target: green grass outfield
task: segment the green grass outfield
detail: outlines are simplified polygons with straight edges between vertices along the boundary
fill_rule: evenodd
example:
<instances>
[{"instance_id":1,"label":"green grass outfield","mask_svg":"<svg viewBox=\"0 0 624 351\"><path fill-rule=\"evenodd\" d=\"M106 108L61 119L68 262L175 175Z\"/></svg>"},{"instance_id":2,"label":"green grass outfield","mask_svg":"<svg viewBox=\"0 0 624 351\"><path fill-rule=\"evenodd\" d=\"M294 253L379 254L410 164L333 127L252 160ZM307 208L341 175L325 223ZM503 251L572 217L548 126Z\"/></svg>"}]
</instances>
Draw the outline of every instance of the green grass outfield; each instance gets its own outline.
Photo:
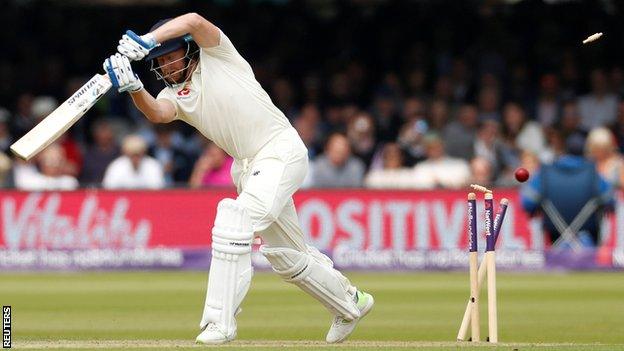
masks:
<instances>
[{"instance_id":1,"label":"green grass outfield","mask_svg":"<svg viewBox=\"0 0 624 351\"><path fill-rule=\"evenodd\" d=\"M96 349L136 350L173 349L179 350L204 347L193 344L202 310L207 274L199 272L137 272L119 273L84 272L64 274L47 273L0 274L0 304L12 306L13 347L17 348ZM361 323L347 343L337 346L328 346L323 341L330 323L330 316L318 303L271 273L258 273L255 277L239 318L239 339L227 347L251 350L291 350L398 349L446 350L490 348L486 343L478 345L454 342L468 296L468 273L349 273L352 282L375 295L376 306ZM499 273L498 285L499 339L503 350L624 350L624 273L528 274ZM482 335L486 335L486 309L482 308ZM482 293L482 307L486 306L486 294Z\"/></svg>"}]
</instances>

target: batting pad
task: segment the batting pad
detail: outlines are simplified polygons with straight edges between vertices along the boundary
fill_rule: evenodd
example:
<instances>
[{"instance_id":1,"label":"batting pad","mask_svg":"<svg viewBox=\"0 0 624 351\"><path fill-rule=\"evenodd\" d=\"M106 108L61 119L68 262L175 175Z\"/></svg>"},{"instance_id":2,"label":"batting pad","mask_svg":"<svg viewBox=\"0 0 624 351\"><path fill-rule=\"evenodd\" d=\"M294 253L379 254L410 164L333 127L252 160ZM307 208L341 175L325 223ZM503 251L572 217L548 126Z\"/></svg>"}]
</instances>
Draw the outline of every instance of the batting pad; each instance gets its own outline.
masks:
<instances>
[{"instance_id":1,"label":"batting pad","mask_svg":"<svg viewBox=\"0 0 624 351\"><path fill-rule=\"evenodd\" d=\"M236 330L235 313L248 291L253 273L251 262L251 245L254 234L251 220L245 208L232 199L225 199L219 202L214 226L212 232L212 257L208 282L206 300L200 326L201 330L209 323L216 323L225 335L232 335Z\"/></svg>"},{"instance_id":2,"label":"batting pad","mask_svg":"<svg viewBox=\"0 0 624 351\"><path fill-rule=\"evenodd\" d=\"M340 316L348 321L359 317L360 312L353 300L355 289L343 275L334 269L330 259L312 247L308 247L309 252L301 252L290 248L274 247L269 247L265 245L260 247L260 251L272 265L273 270L277 273L286 281L294 284L321 302L332 314Z\"/></svg>"}]
</instances>

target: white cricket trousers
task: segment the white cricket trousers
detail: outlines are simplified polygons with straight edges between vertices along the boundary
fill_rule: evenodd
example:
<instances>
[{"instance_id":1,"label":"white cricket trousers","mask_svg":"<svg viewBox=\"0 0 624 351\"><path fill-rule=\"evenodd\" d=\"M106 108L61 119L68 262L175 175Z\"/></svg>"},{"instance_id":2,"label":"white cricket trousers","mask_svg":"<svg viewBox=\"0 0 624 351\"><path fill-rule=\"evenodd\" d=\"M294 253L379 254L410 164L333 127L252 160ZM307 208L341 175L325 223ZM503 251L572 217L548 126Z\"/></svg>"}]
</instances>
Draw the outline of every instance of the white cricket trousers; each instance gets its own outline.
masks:
<instances>
[{"instance_id":1,"label":"white cricket trousers","mask_svg":"<svg viewBox=\"0 0 624 351\"><path fill-rule=\"evenodd\" d=\"M288 128L264 146L252 159L236 160L231 169L231 175L239 195L236 200L246 208L253 222L254 230L262 239L265 244L272 247L285 247L294 249L298 251L307 252L304 236L299 224L292 196L300 187L308 171L308 154L305 145L294 128Z\"/></svg>"}]
</instances>

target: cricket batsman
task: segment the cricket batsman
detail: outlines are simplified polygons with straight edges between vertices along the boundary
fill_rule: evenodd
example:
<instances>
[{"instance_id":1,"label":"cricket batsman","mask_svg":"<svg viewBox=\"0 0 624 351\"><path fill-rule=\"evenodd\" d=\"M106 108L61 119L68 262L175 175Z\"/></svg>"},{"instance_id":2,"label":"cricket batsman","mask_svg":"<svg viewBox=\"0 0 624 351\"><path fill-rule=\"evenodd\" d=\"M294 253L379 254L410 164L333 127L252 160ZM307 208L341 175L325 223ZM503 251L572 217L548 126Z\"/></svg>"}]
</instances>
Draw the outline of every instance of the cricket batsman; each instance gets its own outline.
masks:
<instances>
[{"instance_id":1,"label":"cricket batsman","mask_svg":"<svg viewBox=\"0 0 624 351\"><path fill-rule=\"evenodd\" d=\"M353 331L358 321L370 311L374 303L373 296L359 290L344 276L334 268L331 260L315 248L307 245L300 227L292 198L304 179L308 166L307 150L296 131L257 81L249 64L238 52L228 37L216 26L198 14L191 13L172 19L159 21L147 34L140 36L131 31L122 36L116 54L105 60L103 67L119 92L129 92L136 106L152 123L165 123L180 119L193 126L235 159L231 173L238 195L236 199L225 198L219 202L212 232L212 256L204 308L197 342L211 344L225 343L235 339L237 334L236 315L249 288L253 272L251 261L252 242L256 233L263 241L260 251L267 259L275 272L319 301L335 317L326 337L328 343L343 342ZM130 61L146 59L151 65L151 69L166 86L155 98L143 88L143 84L131 68Z\"/></svg>"}]
</instances>

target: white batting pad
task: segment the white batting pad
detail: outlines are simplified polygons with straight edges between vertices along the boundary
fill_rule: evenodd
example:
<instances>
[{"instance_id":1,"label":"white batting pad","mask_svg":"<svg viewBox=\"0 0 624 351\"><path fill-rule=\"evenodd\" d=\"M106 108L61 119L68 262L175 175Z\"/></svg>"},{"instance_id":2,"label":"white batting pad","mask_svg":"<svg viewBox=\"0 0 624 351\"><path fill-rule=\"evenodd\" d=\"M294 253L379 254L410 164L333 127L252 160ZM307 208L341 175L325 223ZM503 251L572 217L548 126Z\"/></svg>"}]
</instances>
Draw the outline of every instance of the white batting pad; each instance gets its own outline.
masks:
<instances>
[{"instance_id":1,"label":"white batting pad","mask_svg":"<svg viewBox=\"0 0 624 351\"><path fill-rule=\"evenodd\" d=\"M301 252L290 248L261 246L260 251L272 265L273 270L277 273L286 281L294 284L321 302L332 314L340 316L348 321L358 318L360 313L353 299L355 289L343 275L334 269L331 260L313 247L308 247L308 252Z\"/></svg>"},{"instance_id":2,"label":"white batting pad","mask_svg":"<svg viewBox=\"0 0 624 351\"><path fill-rule=\"evenodd\" d=\"M234 335L236 328L235 313L248 291L253 273L251 262L251 244L254 236L252 222L245 208L232 199L225 199L219 202L214 226L212 232L212 257L208 283L206 301L200 326L201 330L209 323L215 323L225 335Z\"/></svg>"}]
</instances>

